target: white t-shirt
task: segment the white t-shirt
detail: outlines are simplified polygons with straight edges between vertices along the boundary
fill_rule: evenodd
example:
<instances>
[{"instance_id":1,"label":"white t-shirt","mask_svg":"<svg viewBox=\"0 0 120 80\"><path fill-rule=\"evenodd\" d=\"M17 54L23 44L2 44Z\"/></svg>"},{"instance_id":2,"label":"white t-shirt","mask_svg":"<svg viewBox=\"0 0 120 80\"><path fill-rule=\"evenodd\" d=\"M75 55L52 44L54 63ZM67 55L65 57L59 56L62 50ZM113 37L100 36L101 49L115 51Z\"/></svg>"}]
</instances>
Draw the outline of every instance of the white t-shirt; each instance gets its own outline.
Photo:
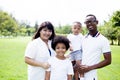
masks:
<instances>
[{"instance_id":1,"label":"white t-shirt","mask_svg":"<svg viewBox=\"0 0 120 80\"><path fill-rule=\"evenodd\" d=\"M99 34L97 37L93 37L90 35L85 36L84 40L83 38L82 47L82 52L83 50L82 57L82 64L85 65L89 65L87 66L93 65L99 63L101 55L106 52L110 52L111 50L110 49L110 45L108 40L103 35ZM96 71L97 72L96 70L92 70L86 73L85 74L86 79L84 80L94 80L92 79L97 77ZM95 80L97 80L96 78Z\"/></svg>"},{"instance_id":2,"label":"white t-shirt","mask_svg":"<svg viewBox=\"0 0 120 80\"><path fill-rule=\"evenodd\" d=\"M47 71L51 71L50 80L67 80L67 75L73 75L73 69L72 64L70 60L66 58L65 60L61 60L55 57L51 57L48 61L48 63L52 66L48 69L47 70Z\"/></svg>"},{"instance_id":3,"label":"white t-shirt","mask_svg":"<svg viewBox=\"0 0 120 80\"><path fill-rule=\"evenodd\" d=\"M47 62L47 61L50 57L50 55L48 49L46 45L41 39L40 37L30 42L27 47L25 52L25 56L33 59L37 61L43 62ZM28 65L28 80L44 80L45 76L45 70L41 67L39 67ZM51 45L51 41L48 41L48 44L52 54L53 57L54 55L55 52L52 50Z\"/></svg>"},{"instance_id":4,"label":"white t-shirt","mask_svg":"<svg viewBox=\"0 0 120 80\"><path fill-rule=\"evenodd\" d=\"M69 40L72 46L73 50L73 51L80 50L80 46L83 38L83 35L81 33L77 35L71 34L70 33L67 37Z\"/></svg>"}]
</instances>

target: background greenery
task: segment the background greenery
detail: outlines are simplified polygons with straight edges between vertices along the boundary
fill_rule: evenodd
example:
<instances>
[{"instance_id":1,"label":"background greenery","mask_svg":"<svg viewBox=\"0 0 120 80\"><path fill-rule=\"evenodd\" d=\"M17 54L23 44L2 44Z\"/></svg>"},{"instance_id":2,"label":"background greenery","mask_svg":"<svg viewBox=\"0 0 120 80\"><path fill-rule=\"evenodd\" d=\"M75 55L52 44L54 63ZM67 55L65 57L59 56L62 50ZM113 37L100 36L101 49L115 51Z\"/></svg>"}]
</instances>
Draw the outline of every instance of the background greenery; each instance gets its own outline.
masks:
<instances>
[{"instance_id":1,"label":"background greenery","mask_svg":"<svg viewBox=\"0 0 120 80\"><path fill-rule=\"evenodd\" d=\"M28 43L31 39L31 37L19 37L15 38L1 38L0 41L0 80L27 80L27 66L24 62L24 52L26 47ZM113 45L111 46L112 52L112 64L104 68L98 70L98 76L99 80L119 80L120 78L120 55L119 57L120 51L120 46Z\"/></svg>"},{"instance_id":2,"label":"background greenery","mask_svg":"<svg viewBox=\"0 0 120 80\"><path fill-rule=\"evenodd\" d=\"M25 22L20 22L13 17L12 14L10 14L0 9L0 80L27 80L27 66L24 62L24 52L27 45L27 43L32 39L29 37L24 37L26 36L30 36L34 34L37 31L38 25L37 21L34 26L32 26ZM116 46L119 45L120 45L120 10L116 11L110 16L110 17L108 21L103 21L105 22L101 25L98 25L98 28L100 32L101 33L105 36L111 41L112 57L113 58L112 63L111 65L104 68L98 70L98 75L99 80L119 80L120 78L120 58L119 53L120 55L120 46ZM66 36L67 34L71 33L71 25L67 24L68 25L63 25L59 24L59 26L55 26L55 32L58 34ZM86 34L87 32L86 28L84 26L83 29L82 34ZM23 37L18 37L18 36L22 36ZM115 43L116 45L114 45Z\"/></svg>"},{"instance_id":3,"label":"background greenery","mask_svg":"<svg viewBox=\"0 0 120 80\"><path fill-rule=\"evenodd\" d=\"M34 34L37 30L37 29L40 24L38 25L37 21L34 26L32 26L25 22L20 22L14 17L10 14L2 10L0 10L0 37L6 37L10 36L8 37L24 36L30 36ZM114 41L117 41L117 44L120 45L120 10L113 12L112 15L108 16L110 17L108 21L104 21L104 22L101 26L99 23L98 27L99 31L110 40L111 40L111 44L114 45ZM59 34L67 34L71 33L71 25L68 24L64 25L59 24L59 26L55 26L55 32ZM82 33L85 34L87 33L87 31L85 27L83 27L83 29Z\"/></svg>"}]
</instances>

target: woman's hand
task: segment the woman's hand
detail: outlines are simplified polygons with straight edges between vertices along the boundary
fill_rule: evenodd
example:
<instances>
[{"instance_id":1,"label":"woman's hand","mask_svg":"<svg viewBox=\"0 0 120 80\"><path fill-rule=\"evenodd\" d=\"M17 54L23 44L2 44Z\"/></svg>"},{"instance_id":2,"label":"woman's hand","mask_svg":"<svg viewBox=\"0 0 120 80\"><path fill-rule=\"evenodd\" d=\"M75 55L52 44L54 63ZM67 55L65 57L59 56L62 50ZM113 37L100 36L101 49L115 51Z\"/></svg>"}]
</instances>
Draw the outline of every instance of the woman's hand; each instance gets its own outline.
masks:
<instances>
[{"instance_id":1,"label":"woman's hand","mask_svg":"<svg viewBox=\"0 0 120 80\"><path fill-rule=\"evenodd\" d=\"M47 69L51 66L46 62L44 62L41 67L45 68L43 69Z\"/></svg>"}]
</instances>

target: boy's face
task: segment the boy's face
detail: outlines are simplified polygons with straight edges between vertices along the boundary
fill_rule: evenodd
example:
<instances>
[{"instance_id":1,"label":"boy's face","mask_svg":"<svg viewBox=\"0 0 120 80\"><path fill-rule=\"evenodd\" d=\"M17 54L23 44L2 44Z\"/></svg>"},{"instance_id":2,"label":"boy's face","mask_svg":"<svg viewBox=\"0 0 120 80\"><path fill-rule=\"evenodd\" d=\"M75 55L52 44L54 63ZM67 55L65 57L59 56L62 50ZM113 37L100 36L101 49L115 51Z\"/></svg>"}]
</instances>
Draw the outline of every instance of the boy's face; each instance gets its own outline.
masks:
<instances>
[{"instance_id":1,"label":"boy's face","mask_svg":"<svg viewBox=\"0 0 120 80\"><path fill-rule=\"evenodd\" d=\"M81 25L80 25L76 23L74 23L72 27L72 31L74 35L78 35L81 31Z\"/></svg>"},{"instance_id":2,"label":"boy's face","mask_svg":"<svg viewBox=\"0 0 120 80\"><path fill-rule=\"evenodd\" d=\"M57 55L57 57L64 57L65 51L66 53L66 48L65 44L61 43L58 43L55 48L55 51Z\"/></svg>"}]
</instances>

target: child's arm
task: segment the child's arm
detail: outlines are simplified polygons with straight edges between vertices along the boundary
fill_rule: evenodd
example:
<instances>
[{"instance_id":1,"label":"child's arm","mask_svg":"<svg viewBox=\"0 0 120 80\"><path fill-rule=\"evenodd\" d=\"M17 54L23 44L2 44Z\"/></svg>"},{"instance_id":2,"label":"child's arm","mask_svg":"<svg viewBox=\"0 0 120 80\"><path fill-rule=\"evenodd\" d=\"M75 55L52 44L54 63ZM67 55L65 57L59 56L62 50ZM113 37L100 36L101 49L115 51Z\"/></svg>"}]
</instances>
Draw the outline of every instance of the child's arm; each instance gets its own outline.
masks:
<instances>
[{"instance_id":1,"label":"child's arm","mask_svg":"<svg viewBox=\"0 0 120 80\"><path fill-rule=\"evenodd\" d=\"M66 80L72 80L72 75L67 75L68 79Z\"/></svg>"},{"instance_id":2,"label":"child's arm","mask_svg":"<svg viewBox=\"0 0 120 80\"><path fill-rule=\"evenodd\" d=\"M69 50L72 51L73 51L73 48L71 43L69 43L70 47Z\"/></svg>"},{"instance_id":3,"label":"child's arm","mask_svg":"<svg viewBox=\"0 0 120 80\"><path fill-rule=\"evenodd\" d=\"M46 71L45 74L45 80L50 80L50 71Z\"/></svg>"}]
</instances>

